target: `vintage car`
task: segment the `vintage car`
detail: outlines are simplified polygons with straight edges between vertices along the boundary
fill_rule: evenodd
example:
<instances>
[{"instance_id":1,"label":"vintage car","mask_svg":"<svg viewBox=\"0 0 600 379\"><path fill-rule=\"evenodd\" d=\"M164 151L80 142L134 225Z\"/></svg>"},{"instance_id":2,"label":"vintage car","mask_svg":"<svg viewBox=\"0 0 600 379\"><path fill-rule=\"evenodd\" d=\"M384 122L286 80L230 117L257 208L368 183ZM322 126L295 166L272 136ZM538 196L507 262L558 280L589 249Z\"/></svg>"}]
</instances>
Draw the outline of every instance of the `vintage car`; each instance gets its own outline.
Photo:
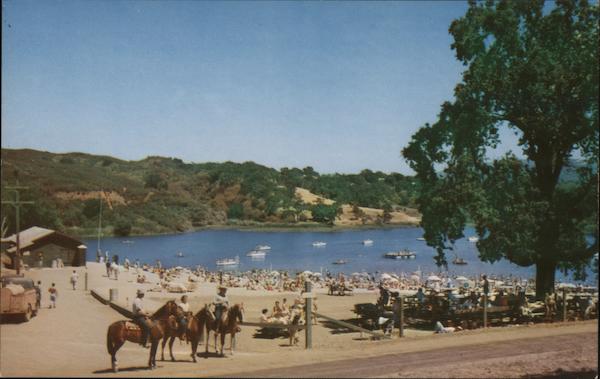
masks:
<instances>
[{"instance_id":1,"label":"vintage car","mask_svg":"<svg viewBox=\"0 0 600 379\"><path fill-rule=\"evenodd\" d=\"M31 317L36 315L38 310L37 303L37 296L33 280L19 276L7 276L0 279L1 284L0 293L0 316L14 315L21 317L24 321L28 321Z\"/></svg>"}]
</instances>

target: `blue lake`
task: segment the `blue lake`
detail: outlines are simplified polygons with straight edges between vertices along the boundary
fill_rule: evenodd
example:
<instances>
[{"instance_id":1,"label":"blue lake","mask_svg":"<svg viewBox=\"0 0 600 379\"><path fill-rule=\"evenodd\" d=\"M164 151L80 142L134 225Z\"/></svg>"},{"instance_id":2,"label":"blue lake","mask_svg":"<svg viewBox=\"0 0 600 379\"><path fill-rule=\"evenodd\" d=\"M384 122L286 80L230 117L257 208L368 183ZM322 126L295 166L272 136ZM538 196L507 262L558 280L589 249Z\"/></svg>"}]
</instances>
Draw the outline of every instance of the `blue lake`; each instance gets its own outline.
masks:
<instances>
[{"instance_id":1,"label":"blue lake","mask_svg":"<svg viewBox=\"0 0 600 379\"><path fill-rule=\"evenodd\" d=\"M416 240L423 234L422 228L394 228L390 229L351 230L331 232L268 232L233 230L207 230L182 234L118 238L101 238L100 248L111 255L118 254L121 262L127 257L132 263L137 259L143 263L154 264L158 258L165 267L181 265L192 267L200 265L210 270L218 270L216 259L239 257L241 263L228 269L243 271L254 269L283 269L292 272L308 270L351 273L365 271L371 273L377 272L408 273L420 269L424 274L441 272L434 262L435 251L424 242ZM469 264L460 266L449 263L448 272L452 274L471 276L480 274L511 275L524 278L535 278L535 267L520 267L504 260L491 264L479 261L476 245L465 238L456 243L457 254ZM383 258L383 254L390 251L397 251L404 248L416 252L416 258L396 260ZM245 254L259 244L265 244L273 247L262 260L249 257ZM98 243L97 239L89 239L85 241L88 248L88 259L93 261ZM312 247L314 240L328 243L323 247ZM373 246L364 246L362 240L373 239ZM466 228L465 236L475 235L473 228ZM347 260L346 264L340 265L332 264L339 259ZM557 271L557 280L566 280L561 273ZM595 273L588 278L589 283L595 282ZM449 252L447 258L450 263L455 256ZM177 252L182 252L184 257L177 257ZM127 240L134 243L122 243Z\"/></svg>"}]
</instances>

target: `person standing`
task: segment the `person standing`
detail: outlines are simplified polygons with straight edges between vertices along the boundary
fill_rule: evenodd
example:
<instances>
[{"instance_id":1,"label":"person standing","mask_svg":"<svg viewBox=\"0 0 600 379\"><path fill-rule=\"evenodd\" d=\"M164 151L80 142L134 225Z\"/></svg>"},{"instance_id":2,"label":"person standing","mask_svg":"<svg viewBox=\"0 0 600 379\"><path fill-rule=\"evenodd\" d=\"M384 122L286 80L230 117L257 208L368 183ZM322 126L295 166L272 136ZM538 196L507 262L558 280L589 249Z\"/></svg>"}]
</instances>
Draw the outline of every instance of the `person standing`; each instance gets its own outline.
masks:
<instances>
[{"instance_id":1,"label":"person standing","mask_svg":"<svg viewBox=\"0 0 600 379\"><path fill-rule=\"evenodd\" d=\"M36 293L36 308L39 309L41 308L41 298L42 292L41 281L38 280L37 285L34 286Z\"/></svg>"},{"instance_id":2,"label":"person standing","mask_svg":"<svg viewBox=\"0 0 600 379\"><path fill-rule=\"evenodd\" d=\"M74 271L73 269L72 275L71 273L70 281L72 285L73 290L76 290L76 287L79 275L78 274L75 269Z\"/></svg>"},{"instance_id":3,"label":"person standing","mask_svg":"<svg viewBox=\"0 0 600 379\"><path fill-rule=\"evenodd\" d=\"M483 275L483 293L487 296L489 296L489 282L486 275Z\"/></svg>"},{"instance_id":4,"label":"person standing","mask_svg":"<svg viewBox=\"0 0 600 379\"><path fill-rule=\"evenodd\" d=\"M52 283L51 287L47 290L50 294L50 304L49 308L56 308L56 300L58 295L58 291L56 287L55 288L55 283Z\"/></svg>"}]
</instances>

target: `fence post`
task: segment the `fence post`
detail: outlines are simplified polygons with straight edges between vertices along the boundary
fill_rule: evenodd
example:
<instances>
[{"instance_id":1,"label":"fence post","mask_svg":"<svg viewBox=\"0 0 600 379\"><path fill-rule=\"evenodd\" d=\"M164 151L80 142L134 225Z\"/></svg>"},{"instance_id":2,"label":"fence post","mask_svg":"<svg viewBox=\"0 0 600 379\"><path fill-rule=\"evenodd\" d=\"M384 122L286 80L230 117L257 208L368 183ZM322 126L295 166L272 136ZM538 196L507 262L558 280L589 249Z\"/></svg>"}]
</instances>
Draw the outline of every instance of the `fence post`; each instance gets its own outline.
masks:
<instances>
[{"instance_id":1,"label":"fence post","mask_svg":"<svg viewBox=\"0 0 600 379\"><path fill-rule=\"evenodd\" d=\"M566 322L567 320L567 303L566 292L566 288L563 287L562 290L563 308L563 322Z\"/></svg>"},{"instance_id":2,"label":"fence post","mask_svg":"<svg viewBox=\"0 0 600 379\"><path fill-rule=\"evenodd\" d=\"M86 292L88 289L88 274L87 269L84 276L85 290Z\"/></svg>"},{"instance_id":3,"label":"fence post","mask_svg":"<svg viewBox=\"0 0 600 379\"><path fill-rule=\"evenodd\" d=\"M403 296L399 296L399 320L400 324L399 329L399 337L403 337L404 335L404 300Z\"/></svg>"},{"instance_id":4,"label":"fence post","mask_svg":"<svg viewBox=\"0 0 600 379\"><path fill-rule=\"evenodd\" d=\"M486 328L487 328L487 295L488 294L484 293L484 299L483 304L484 308L483 313L483 327Z\"/></svg>"},{"instance_id":5,"label":"fence post","mask_svg":"<svg viewBox=\"0 0 600 379\"><path fill-rule=\"evenodd\" d=\"M305 349L312 349L312 297L311 299L312 293L312 283L309 281L305 281L305 293L309 294L305 302L305 311L306 317L305 324L306 322L305 335Z\"/></svg>"}]
</instances>

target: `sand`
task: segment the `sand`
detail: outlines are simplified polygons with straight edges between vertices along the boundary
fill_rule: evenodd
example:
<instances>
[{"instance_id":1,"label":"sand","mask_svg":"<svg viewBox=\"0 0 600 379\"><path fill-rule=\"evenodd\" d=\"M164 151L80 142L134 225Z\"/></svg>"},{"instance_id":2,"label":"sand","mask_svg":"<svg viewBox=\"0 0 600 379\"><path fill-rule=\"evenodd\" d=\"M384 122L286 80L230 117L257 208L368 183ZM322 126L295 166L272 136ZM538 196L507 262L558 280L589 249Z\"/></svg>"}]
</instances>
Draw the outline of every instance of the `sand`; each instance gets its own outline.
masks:
<instances>
[{"instance_id":1,"label":"sand","mask_svg":"<svg viewBox=\"0 0 600 379\"><path fill-rule=\"evenodd\" d=\"M341 359L377 357L384 354L417 352L443 348L451 349L476 344L512 341L518 339L551 336L575 336L579 333L597 334L597 320L573 323L482 329L444 335L435 335L430 331L407 330L406 337L378 341L362 338L359 333L338 330L321 321L313 330L313 350L305 350L303 333L298 346L288 346L288 338L268 339L254 338L256 327L244 326L238 337L236 355L222 358L211 355L199 358L198 363L191 363L190 346L176 341L173 352L179 362L158 362L157 371L146 370L148 351L132 343L126 343L117 354L122 372L114 375L110 370L110 360L106 348L106 331L109 324L124 317L111 308L100 303L84 290L84 273L88 272L88 287L107 297L110 288L119 289L119 303L130 306L137 288L150 289L154 284L138 285L135 281L136 273L122 273L118 280L107 278L104 265L89 262L87 269L79 267L80 281L77 291L70 290L69 278L72 268L56 269L33 269L26 272L26 276L42 280L44 291L42 305L47 307L47 289L53 280L60 291L56 309L41 309L38 316L26 323L9 323L0 325L0 375L5 376L206 376L233 375L256 370L335 361ZM299 294L231 289L228 294L232 303L244 303L246 321L257 321L262 308L271 308L275 300L287 297L289 303ZM352 310L355 303L374 302L377 296L376 292L365 292L349 296L329 296L323 293L318 293L319 312L338 319L348 319L354 316ZM196 311L205 303L210 302L215 292L215 284L208 283L189 294L192 311ZM156 309L168 299L178 299L182 294L160 292L148 292L145 301L149 309ZM571 366L586 368L596 361L597 342L594 349L586 349L585 353L595 358L583 359ZM545 364L544 370L557 369L551 365ZM538 373L533 364L530 374ZM427 372L434 376L431 367Z\"/></svg>"}]
</instances>

